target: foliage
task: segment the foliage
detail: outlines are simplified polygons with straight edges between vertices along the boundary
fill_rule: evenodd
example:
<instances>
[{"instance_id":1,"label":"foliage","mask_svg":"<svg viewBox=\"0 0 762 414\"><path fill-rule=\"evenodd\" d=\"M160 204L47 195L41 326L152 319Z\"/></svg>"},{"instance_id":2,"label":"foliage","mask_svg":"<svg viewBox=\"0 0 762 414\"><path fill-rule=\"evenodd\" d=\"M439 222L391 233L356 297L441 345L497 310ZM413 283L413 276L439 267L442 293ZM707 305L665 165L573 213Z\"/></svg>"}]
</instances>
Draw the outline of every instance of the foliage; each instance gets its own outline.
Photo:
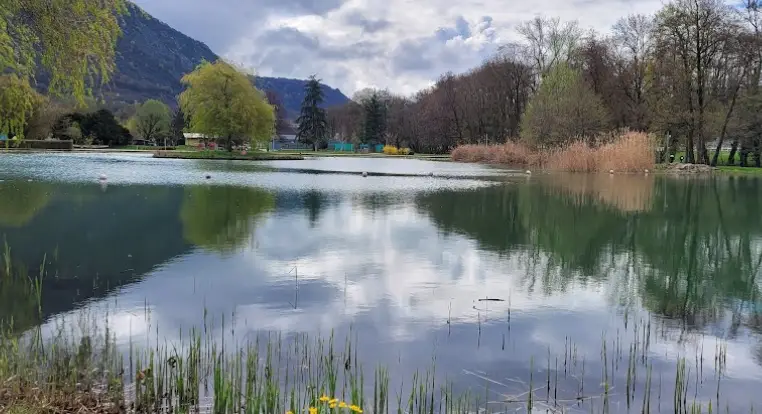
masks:
<instances>
[{"instance_id":1,"label":"foliage","mask_svg":"<svg viewBox=\"0 0 762 414\"><path fill-rule=\"evenodd\" d=\"M187 121L181 107L180 109L179 107L173 112L170 128L169 136L173 145L182 140L184 141L184 133L187 126Z\"/></svg>"},{"instance_id":2,"label":"foliage","mask_svg":"<svg viewBox=\"0 0 762 414\"><path fill-rule=\"evenodd\" d=\"M386 105L381 96L377 93L373 92L366 98L362 102L364 110L364 121L362 143L375 144L380 143L385 141L386 123Z\"/></svg>"},{"instance_id":3,"label":"foliage","mask_svg":"<svg viewBox=\"0 0 762 414\"><path fill-rule=\"evenodd\" d=\"M566 65L554 66L543 80L537 93L531 100L521 123L521 134L523 139L532 146L543 146L556 147L579 139L591 137L605 130L608 126L608 115L600 99L584 82L579 72Z\"/></svg>"},{"instance_id":4,"label":"foliage","mask_svg":"<svg viewBox=\"0 0 762 414\"><path fill-rule=\"evenodd\" d=\"M50 77L49 91L53 93L73 94L81 103L92 81L107 82L115 66L115 46L121 31L117 16L124 11L124 0L50 0L46 1L24 0L4 0L0 5L0 71L11 70L27 80L35 74L38 62Z\"/></svg>"},{"instance_id":5,"label":"foliage","mask_svg":"<svg viewBox=\"0 0 762 414\"><path fill-rule=\"evenodd\" d=\"M0 134L11 136L15 136L24 137L24 131L28 121L32 116L35 110L41 103L42 97L33 90L26 78L21 78L14 74L8 74L4 75L0 75Z\"/></svg>"},{"instance_id":6,"label":"foliage","mask_svg":"<svg viewBox=\"0 0 762 414\"><path fill-rule=\"evenodd\" d=\"M275 115L275 125L274 127L276 135L281 133L288 128L288 123L287 119L288 115L287 110L284 105L280 96L278 93L272 90L267 90L266 93L267 100L270 105L273 106Z\"/></svg>"},{"instance_id":7,"label":"foliage","mask_svg":"<svg viewBox=\"0 0 762 414\"><path fill-rule=\"evenodd\" d=\"M155 100L148 100L139 107L135 116L134 128L139 136L146 140L158 142L159 139L164 138L170 133L170 121L171 123L169 108L162 102Z\"/></svg>"},{"instance_id":8,"label":"foliage","mask_svg":"<svg viewBox=\"0 0 762 414\"><path fill-rule=\"evenodd\" d=\"M326 141L327 129L327 118L325 110L321 106L323 99L323 94L319 80L312 75L305 86L305 93L301 108L301 113L297 120L298 125L297 138L301 141L311 145L316 150L318 145Z\"/></svg>"},{"instance_id":9,"label":"foliage","mask_svg":"<svg viewBox=\"0 0 762 414\"><path fill-rule=\"evenodd\" d=\"M220 60L214 63L205 62L198 66L195 71L183 77L183 82L186 86L186 90L179 97L180 104L189 121L189 127L193 132L225 139L227 150L232 151L234 140L248 139L252 144L269 140L272 135L275 121L273 107L268 104L263 93L256 89L247 76L226 62Z\"/></svg>"},{"instance_id":10,"label":"foliage","mask_svg":"<svg viewBox=\"0 0 762 414\"><path fill-rule=\"evenodd\" d=\"M105 108L94 112L85 114L77 113L70 114L66 116L69 120L68 128L75 123L78 125L81 132L81 136L86 140L90 141L94 144L99 144L113 146L121 146L131 144L132 136L129 130L117 122L113 114ZM67 123L63 120L62 125Z\"/></svg>"}]
</instances>

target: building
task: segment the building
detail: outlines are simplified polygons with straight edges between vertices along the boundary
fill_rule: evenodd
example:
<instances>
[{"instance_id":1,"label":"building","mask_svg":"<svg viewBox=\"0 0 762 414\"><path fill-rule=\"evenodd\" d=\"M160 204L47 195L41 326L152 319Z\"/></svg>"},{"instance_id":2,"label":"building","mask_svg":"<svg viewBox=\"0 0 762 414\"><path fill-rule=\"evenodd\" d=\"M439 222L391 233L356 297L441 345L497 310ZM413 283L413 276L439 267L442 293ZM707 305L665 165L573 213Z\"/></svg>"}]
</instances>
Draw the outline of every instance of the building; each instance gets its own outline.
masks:
<instances>
[{"instance_id":1,"label":"building","mask_svg":"<svg viewBox=\"0 0 762 414\"><path fill-rule=\"evenodd\" d=\"M214 139L210 139L206 138L203 134L197 133L182 133L185 140L185 145L194 147L198 146L206 141L214 141Z\"/></svg>"}]
</instances>

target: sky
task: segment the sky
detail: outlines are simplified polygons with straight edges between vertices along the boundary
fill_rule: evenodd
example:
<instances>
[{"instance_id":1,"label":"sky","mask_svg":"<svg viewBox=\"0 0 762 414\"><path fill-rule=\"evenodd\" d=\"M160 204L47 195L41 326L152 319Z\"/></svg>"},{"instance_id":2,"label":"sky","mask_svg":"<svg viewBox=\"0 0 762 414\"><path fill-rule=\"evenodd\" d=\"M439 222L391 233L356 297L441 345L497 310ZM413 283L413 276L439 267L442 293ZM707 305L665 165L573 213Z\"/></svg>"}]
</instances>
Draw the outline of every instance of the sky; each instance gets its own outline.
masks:
<instances>
[{"instance_id":1,"label":"sky","mask_svg":"<svg viewBox=\"0 0 762 414\"><path fill-rule=\"evenodd\" d=\"M617 19L631 13L653 13L662 6L664 0L557 0L531 1L477 0L133 0L149 13L185 34L205 43L217 54L255 70L258 75L303 78L315 74L327 84L339 88L348 95L365 88L386 88L393 92L408 95L428 86L439 76L448 71L460 73L477 66L496 52L500 45L517 40L516 25L538 15L578 21L582 28L606 33Z\"/></svg>"}]
</instances>

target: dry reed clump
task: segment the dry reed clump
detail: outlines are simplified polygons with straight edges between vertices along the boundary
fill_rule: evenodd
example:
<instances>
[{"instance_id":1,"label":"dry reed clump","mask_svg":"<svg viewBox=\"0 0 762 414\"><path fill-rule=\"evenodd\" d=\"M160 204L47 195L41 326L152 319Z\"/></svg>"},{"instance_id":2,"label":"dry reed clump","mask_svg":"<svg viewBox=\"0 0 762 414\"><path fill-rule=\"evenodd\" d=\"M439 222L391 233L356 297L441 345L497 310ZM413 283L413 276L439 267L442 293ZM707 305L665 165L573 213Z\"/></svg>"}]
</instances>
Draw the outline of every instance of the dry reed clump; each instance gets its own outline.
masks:
<instances>
[{"instance_id":1,"label":"dry reed clump","mask_svg":"<svg viewBox=\"0 0 762 414\"><path fill-rule=\"evenodd\" d=\"M452 151L451 156L454 161L463 162L481 162L493 164L499 164L519 166L529 166L538 164L540 158L538 153L522 143L509 141L505 143L497 145L475 145L471 144L458 146Z\"/></svg>"},{"instance_id":2,"label":"dry reed clump","mask_svg":"<svg viewBox=\"0 0 762 414\"><path fill-rule=\"evenodd\" d=\"M548 150L535 150L521 143L509 142L504 144L488 146L482 145L465 145L457 147L451 154L454 161L465 162L479 162L520 166L534 166L554 170L573 172L599 172L613 170L619 172L641 172L647 169L653 169L655 165L655 148L653 138L646 133L636 132L626 132L619 135L608 143L595 147L589 145L583 141L576 141L558 149Z\"/></svg>"}]
</instances>

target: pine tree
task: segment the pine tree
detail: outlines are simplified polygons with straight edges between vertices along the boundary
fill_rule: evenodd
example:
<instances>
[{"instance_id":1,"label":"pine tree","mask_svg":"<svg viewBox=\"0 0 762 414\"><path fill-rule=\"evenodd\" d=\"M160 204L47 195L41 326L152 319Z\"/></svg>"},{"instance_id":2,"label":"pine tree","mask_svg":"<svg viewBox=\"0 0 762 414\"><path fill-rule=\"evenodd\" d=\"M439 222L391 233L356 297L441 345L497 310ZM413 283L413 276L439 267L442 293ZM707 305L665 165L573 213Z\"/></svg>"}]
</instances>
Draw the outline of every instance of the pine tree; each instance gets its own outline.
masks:
<instances>
[{"instance_id":1,"label":"pine tree","mask_svg":"<svg viewBox=\"0 0 762 414\"><path fill-rule=\"evenodd\" d=\"M313 150L317 150L318 144L324 141L326 137L327 125L327 119L325 110L319 106L323 103L323 95L319 80L313 75L310 78L305 87L305 95L301 107L301 113L297 120L298 126L297 139L313 146Z\"/></svg>"},{"instance_id":2,"label":"pine tree","mask_svg":"<svg viewBox=\"0 0 762 414\"><path fill-rule=\"evenodd\" d=\"M386 111L385 104L376 92L369 96L363 103L365 115L362 142L368 144L374 144L383 143L386 130Z\"/></svg>"}]
</instances>

